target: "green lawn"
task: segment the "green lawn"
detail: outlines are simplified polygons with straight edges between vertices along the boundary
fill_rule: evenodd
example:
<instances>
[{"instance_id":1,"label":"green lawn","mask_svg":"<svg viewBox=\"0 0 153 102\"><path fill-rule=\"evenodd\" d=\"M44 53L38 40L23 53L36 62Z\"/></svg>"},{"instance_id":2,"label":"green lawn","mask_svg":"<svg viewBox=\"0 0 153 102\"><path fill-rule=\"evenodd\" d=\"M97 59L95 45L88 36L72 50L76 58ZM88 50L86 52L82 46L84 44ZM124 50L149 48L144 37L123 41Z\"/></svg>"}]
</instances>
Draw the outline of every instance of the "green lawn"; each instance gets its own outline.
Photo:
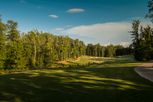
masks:
<instances>
[{"instance_id":1,"label":"green lawn","mask_svg":"<svg viewBox=\"0 0 153 102\"><path fill-rule=\"evenodd\" d=\"M35 70L23 72L8 74L0 74L0 102L153 102L153 83L149 82L149 81L144 79L139 76L134 71L134 67L138 66L140 63L136 62L130 57L120 57L118 58L112 58L114 59L106 58L87 58L85 62L89 59L92 63L92 59L95 64L94 64L81 68L71 68L40 70ZM101 63L96 63L95 62L101 61ZM84 62L82 59L81 63ZM78 61L73 63L78 63Z\"/></svg>"}]
</instances>

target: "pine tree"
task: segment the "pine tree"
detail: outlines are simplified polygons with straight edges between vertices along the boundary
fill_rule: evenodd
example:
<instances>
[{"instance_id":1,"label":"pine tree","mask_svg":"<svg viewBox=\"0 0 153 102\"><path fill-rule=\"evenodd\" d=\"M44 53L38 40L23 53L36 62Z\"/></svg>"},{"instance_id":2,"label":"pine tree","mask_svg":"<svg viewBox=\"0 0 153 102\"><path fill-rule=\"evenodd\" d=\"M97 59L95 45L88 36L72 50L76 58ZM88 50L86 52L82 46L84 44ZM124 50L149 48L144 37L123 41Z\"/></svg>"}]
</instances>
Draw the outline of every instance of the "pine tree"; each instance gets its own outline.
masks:
<instances>
[{"instance_id":1,"label":"pine tree","mask_svg":"<svg viewBox=\"0 0 153 102\"><path fill-rule=\"evenodd\" d=\"M152 23L153 21L153 0L150 0L148 3L148 15L147 13L146 17L151 19Z\"/></svg>"},{"instance_id":2,"label":"pine tree","mask_svg":"<svg viewBox=\"0 0 153 102\"><path fill-rule=\"evenodd\" d=\"M132 24L132 29L131 33L133 40L132 38L133 43L132 44L134 49L134 53L135 59L140 60L141 60L142 56L141 57L142 53L141 50L142 52L142 48L140 46L140 33L139 35L140 21L138 20L134 20Z\"/></svg>"}]
</instances>

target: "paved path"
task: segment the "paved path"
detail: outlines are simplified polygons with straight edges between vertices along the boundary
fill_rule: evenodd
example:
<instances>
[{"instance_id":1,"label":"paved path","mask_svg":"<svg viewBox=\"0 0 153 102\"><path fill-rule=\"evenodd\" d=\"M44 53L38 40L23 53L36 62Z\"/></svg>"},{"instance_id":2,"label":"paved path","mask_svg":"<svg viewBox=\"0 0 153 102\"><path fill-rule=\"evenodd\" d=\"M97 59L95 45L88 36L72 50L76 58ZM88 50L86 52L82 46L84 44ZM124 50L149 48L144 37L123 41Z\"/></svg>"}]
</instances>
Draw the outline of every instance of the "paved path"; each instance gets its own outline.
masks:
<instances>
[{"instance_id":1,"label":"paved path","mask_svg":"<svg viewBox=\"0 0 153 102\"><path fill-rule=\"evenodd\" d=\"M153 61L146 63L139 67L135 68L135 70L140 76L153 82Z\"/></svg>"}]
</instances>

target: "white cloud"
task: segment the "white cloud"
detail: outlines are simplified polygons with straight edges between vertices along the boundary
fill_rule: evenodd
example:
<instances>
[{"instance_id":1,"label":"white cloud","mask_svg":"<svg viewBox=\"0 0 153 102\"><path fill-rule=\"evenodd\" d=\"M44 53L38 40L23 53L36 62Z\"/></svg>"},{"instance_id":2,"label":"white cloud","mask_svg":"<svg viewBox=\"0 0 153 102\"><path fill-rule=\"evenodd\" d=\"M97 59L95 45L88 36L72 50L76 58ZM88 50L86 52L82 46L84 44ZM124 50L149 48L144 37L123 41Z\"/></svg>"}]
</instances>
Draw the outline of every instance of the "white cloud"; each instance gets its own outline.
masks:
<instances>
[{"instance_id":1,"label":"white cloud","mask_svg":"<svg viewBox=\"0 0 153 102\"><path fill-rule=\"evenodd\" d=\"M49 17L57 19L55 18L59 18L59 16L55 15L49 15Z\"/></svg>"},{"instance_id":2,"label":"white cloud","mask_svg":"<svg viewBox=\"0 0 153 102\"><path fill-rule=\"evenodd\" d=\"M60 28L52 30L55 34L57 33L63 35L67 35L73 38L77 38L83 41L87 44L88 43L94 43L92 44L99 43L104 45L113 44L120 44L124 46L128 46L131 42L131 34L128 32L131 31L132 22L128 22L126 21L124 22L111 22L103 23L99 23L88 25L73 26L68 28L64 27L62 29ZM147 24L151 25L148 21L144 21L143 20L142 25L147 25Z\"/></svg>"},{"instance_id":3,"label":"white cloud","mask_svg":"<svg viewBox=\"0 0 153 102\"><path fill-rule=\"evenodd\" d=\"M82 25L70 28L66 30L64 30L64 32L69 34L72 37L80 37L80 39L86 41L86 43L97 43L106 44L110 43L115 44L120 44L122 42L130 42L131 40L131 36L129 32L131 27L131 23L127 22L110 22L108 23L101 23L89 25Z\"/></svg>"},{"instance_id":4,"label":"white cloud","mask_svg":"<svg viewBox=\"0 0 153 102\"><path fill-rule=\"evenodd\" d=\"M69 13L81 13L85 11L84 9L80 8L73 8L66 11Z\"/></svg>"}]
</instances>

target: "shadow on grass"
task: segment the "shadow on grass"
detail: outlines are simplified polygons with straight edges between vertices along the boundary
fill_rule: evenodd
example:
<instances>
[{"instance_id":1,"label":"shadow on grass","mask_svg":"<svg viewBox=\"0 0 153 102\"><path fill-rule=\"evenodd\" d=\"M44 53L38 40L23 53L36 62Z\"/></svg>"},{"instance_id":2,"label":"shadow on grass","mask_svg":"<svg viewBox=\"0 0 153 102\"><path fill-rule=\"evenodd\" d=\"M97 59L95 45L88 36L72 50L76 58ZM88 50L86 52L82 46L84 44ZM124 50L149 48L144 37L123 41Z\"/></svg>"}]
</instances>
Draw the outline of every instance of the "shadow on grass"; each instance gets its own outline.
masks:
<instances>
[{"instance_id":1,"label":"shadow on grass","mask_svg":"<svg viewBox=\"0 0 153 102\"><path fill-rule=\"evenodd\" d=\"M52 102L50 101L57 102L149 102L153 101L153 83L141 78L134 72L132 67L120 68L121 67L100 68L92 67L94 68L75 69L71 69L49 70L38 70L28 71L24 73L8 74L0 75L0 102ZM99 65L96 66L100 66L100 63Z\"/></svg>"}]
</instances>

